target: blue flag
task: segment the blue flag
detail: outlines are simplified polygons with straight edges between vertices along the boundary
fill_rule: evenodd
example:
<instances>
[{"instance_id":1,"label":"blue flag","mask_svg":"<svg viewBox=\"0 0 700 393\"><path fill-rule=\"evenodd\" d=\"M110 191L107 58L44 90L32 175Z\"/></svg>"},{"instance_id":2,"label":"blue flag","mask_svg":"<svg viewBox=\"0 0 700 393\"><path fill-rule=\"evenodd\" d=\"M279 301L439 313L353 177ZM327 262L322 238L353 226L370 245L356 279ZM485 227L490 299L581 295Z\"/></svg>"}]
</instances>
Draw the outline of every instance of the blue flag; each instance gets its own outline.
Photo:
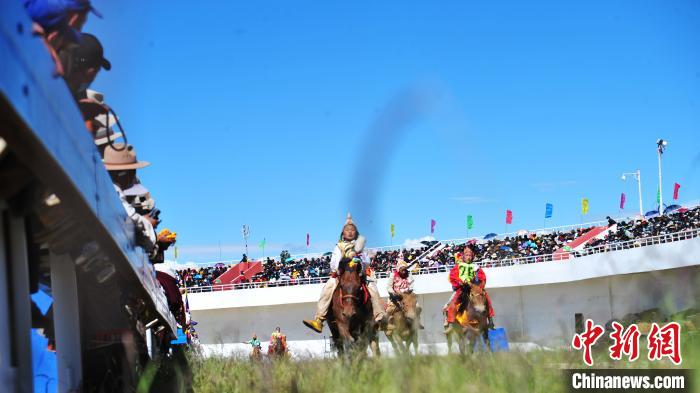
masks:
<instances>
[{"instance_id":1,"label":"blue flag","mask_svg":"<svg viewBox=\"0 0 700 393\"><path fill-rule=\"evenodd\" d=\"M553 213L553 205L550 203L546 203L546 207L545 218L551 218Z\"/></svg>"}]
</instances>

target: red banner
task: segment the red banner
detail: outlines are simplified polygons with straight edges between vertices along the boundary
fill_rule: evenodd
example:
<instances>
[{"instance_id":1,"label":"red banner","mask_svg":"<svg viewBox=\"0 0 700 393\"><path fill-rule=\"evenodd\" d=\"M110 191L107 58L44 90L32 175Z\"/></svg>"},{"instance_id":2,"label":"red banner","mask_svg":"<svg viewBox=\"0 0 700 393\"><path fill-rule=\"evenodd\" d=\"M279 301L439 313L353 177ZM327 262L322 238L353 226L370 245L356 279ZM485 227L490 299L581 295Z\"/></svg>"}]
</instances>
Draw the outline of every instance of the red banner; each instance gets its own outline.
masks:
<instances>
[{"instance_id":1,"label":"red banner","mask_svg":"<svg viewBox=\"0 0 700 393\"><path fill-rule=\"evenodd\" d=\"M679 192L680 186L681 188L680 184L676 183L674 183L674 188L673 199L676 200L678 199Z\"/></svg>"},{"instance_id":2,"label":"red banner","mask_svg":"<svg viewBox=\"0 0 700 393\"><path fill-rule=\"evenodd\" d=\"M434 232L435 227L436 223L436 220L432 219L431 220L431 234L435 233Z\"/></svg>"},{"instance_id":3,"label":"red banner","mask_svg":"<svg viewBox=\"0 0 700 393\"><path fill-rule=\"evenodd\" d=\"M511 210L507 210L506 213L506 224L512 224L513 215Z\"/></svg>"}]
</instances>

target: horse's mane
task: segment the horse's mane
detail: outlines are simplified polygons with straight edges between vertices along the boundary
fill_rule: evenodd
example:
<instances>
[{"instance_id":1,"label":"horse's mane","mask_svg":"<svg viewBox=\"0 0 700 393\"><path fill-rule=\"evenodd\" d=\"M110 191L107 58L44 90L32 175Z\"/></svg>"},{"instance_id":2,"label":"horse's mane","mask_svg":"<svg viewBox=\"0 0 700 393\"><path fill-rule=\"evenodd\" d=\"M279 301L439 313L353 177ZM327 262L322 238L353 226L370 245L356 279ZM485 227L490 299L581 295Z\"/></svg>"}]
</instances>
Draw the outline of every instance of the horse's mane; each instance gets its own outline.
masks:
<instances>
[{"instance_id":1,"label":"horse's mane","mask_svg":"<svg viewBox=\"0 0 700 393\"><path fill-rule=\"evenodd\" d=\"M358 272L362 269L361 268L362 263L358 261L354 263L356 263L356 265L350 266L353 262L353 258L352 258L345 257L340 260L338 268L339 272L349 271L350 272L354 272L352 271Z\"/></svg>"}]
</instances>

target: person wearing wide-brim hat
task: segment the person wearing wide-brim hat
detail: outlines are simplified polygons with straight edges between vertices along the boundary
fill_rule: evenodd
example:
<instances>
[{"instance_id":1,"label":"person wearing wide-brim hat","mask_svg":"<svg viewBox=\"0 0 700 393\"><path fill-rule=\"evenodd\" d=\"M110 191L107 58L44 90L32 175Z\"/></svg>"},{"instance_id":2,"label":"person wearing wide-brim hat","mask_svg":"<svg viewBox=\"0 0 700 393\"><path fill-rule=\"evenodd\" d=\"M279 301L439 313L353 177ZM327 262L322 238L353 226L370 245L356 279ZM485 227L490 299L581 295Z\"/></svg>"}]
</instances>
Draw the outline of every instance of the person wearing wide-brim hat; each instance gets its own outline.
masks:
<instances>
[{"instance_id":1,"label":"person wearing wide-brim hat","mask_svg":"<svg viewBox=\"0 0 700 393\"><path fill-rule=\"evenodd\" d=\"M364 251L364 247L366 240L359 232L349 212L341 233L340 238L333 251L330 262L332 274L322 290L318 303L315 317L311 320L303 320L304 325L321 334L323 328L323 324L331 304L333 294L338 284L338 280L336 274L340 261L344 258L356 258L360 260L363 266L365 272L370 265L370 261ZM385 312L379 301L380 297L374 278L367 277L367 288L372 305L375 322L381 324L385 319Z\"/></svg>"},{"instance_id":2,"label":"person wearing wide-brim hat","mask_svg":"<svg viewBox=\"0 0 700 393\"><path fill-rule=\"evenodd\" d=\"M141 244L150 254L155 249L156 237L154 227L158 222L150 217L138 214L133 206L129 204L123 191L133 186L136 181L136 171L151 164L145 161L139 161L136 156L136 152L132 145L120 144L109 145L105 148L103 162L114 184L115 188L126 211L128 216L133 220L139 230L139 233L143 235L145 243Z\"/></svg>"}]
</instances>

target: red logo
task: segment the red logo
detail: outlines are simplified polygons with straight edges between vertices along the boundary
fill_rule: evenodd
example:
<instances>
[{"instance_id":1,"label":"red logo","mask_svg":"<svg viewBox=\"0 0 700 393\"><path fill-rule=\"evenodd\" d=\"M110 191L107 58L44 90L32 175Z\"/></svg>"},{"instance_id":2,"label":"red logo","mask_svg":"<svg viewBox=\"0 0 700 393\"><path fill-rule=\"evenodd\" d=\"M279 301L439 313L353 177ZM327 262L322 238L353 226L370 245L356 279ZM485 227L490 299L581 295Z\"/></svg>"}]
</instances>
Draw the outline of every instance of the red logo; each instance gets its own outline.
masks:
<instances>
[{"instance_id":1,"label":"red logo","mask_svg":"<svg viewBox=\"0 0 700 393\"><path fill-rule=\"evenodd\" d=\"M614 331L609 336L614 340L614 344L609 347L610 355L611 359L616 360L620 360L623 354L628 356L629 361L635 361L639 356L639 341L640 333L637 325L633 324L625 331L623 326L617 322L613 322L612 324Z\"/></svg>"},{"instance_id":2,"label":"red logo","mask_svg":"<svg viewBox=\"0 0 700 393\"><path fill-rule=\"evenodd\" d=\"M668 357L674 364L679 365L682 361L680 349L680 325L676 322L671 322L660 328L658 324L653 323L647 338L648 344L648 359L651 361L656 360L660 360L664 357Z\"/></svg>"},{"instance_id":3,"label":"red logo","mask_svg":"<svg viewBox=\"0 0 700 393\"><path fill-rule=\"evenodd\" d=\"M591 348L597 341L604 332L604 328L600 325L596 325L591 319L587 319L586 324L586 329L583 333L574 335L572 342L573 348L579 350L583 349L584 351L583 358L585 363L589 366L593 366L592 352Z\"/></svg>"}]
</instances>

